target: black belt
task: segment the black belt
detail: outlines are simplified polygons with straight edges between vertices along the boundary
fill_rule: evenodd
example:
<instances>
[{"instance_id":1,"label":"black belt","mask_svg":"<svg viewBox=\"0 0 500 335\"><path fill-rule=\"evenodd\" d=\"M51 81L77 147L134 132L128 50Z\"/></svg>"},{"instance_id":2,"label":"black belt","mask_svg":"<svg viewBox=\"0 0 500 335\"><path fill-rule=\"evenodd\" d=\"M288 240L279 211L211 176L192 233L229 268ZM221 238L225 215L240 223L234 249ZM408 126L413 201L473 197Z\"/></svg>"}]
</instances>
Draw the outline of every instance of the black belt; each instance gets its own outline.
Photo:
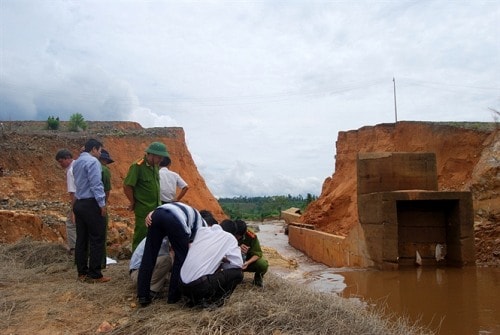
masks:
<instances>
[{"instance_id":1,"label":"black belt","mask_svg":"<svg viewBox=\"0 0 500 335\"><path fill-rule=\"evenodd\" d=\"M205 275L193 281L188 284L184 284L185 286L190 287L196 286L201 284L207 281L208 281L208 279L209 275Z\"/></svg>"},{"instance_id":2,"label":"black belt","mask_svg":"<svg viewBox=\"0 0 500 335\"><path fill-rule=\"evenodd\" d=\"M94 200L95 202L95 198L91 197L93 198L87 198L77 199L77 201L87 201Z\"/></svg>"}]
</instances>

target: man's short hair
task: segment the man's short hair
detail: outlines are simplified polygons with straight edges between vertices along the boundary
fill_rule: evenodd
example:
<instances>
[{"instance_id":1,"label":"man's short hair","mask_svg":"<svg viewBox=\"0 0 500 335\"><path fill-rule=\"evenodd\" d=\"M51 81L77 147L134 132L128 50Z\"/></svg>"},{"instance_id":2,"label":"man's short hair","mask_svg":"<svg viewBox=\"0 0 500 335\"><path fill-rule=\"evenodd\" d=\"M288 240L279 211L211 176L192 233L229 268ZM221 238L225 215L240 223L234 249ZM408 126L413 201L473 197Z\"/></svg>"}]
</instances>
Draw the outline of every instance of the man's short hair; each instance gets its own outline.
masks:
<instances>
[{"instance_id":1,"label":"man's short hair","mask_svg":"<svg viewBox=\"0 0 500 335\"><path fill-rule=\"evenodd\" d=\"M202 210L201 209L200 214L205 221L208 225L208 226L217 225L218 223L218 221L214 218L212 213L210 211L206 210Z\"/></svg>"},{"instance_id":2,"label":"man's short hair","mask_svg":"<svg viewBox=\"0 0 500 335\"><path fill-rule=\"evenodd\" d=\"M84 150L85 152L89 152L92 151L93 148L97 148L98 149L103 147L103 144L97 140L95 139L88 139L84 146Z\"/></svg>"},{"instance_id":3,"label":"man's short hair","mask_svg":"<svg viewBox=\"0 0 500 335\"><path fill-rule=\"evenodd\" d=\"M246 233L247 229L247 227L246 223L242 220L236 220L234 221L227 219L220 224L223 230L230 233L235 236L242 236Z\"/></svg>"},{"instance_id":4,"label":"man's short hair","mask_svg":"<svg viewBox=\"0 0 500 335\"><path fill-rule=\"evenodd\" d=\"M235 221L237 229L236 231L236 235L243 236L247 231L247 225L245 221L241 220L237 220Z\"/></svg>"},{"instance_id":5,"label":"man's short hair","mask_svg":"<svg viewBox=\"0 0 500 335\"><path fill-rule=\"evenodd\" d=\"M167 155L166 157L162 157L164 158L160 161L159 166L162 167L167 167L171 164L171 160Z\"/></svg>"},{"instance_id":6,"label":"man's short hair","mask_svg":"<svg viewBox=\"0 0 500 335\"><path fill-rule=\"evenodd\" d=\"M61 159L66 159L73 158L73 156L71 152L67 149L60 149L56 154L55 158L57 162L58 161Z\"/></svg>"}]
</instances>

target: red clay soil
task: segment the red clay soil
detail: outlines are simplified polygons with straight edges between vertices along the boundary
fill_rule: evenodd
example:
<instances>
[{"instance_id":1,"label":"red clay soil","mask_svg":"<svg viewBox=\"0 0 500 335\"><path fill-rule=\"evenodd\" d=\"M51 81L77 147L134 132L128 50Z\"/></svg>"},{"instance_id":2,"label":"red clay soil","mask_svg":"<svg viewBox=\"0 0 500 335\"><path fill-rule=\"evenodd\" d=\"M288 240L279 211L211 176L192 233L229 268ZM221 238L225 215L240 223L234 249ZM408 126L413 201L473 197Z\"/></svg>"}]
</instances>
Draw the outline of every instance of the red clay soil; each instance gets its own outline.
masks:
<instances>
[{"instance_id":1,"label":"red clay soil","mask_svg":"<svg viewBox=\"0 0 500 335\"><path fill-rule=\"evenodd\" d=\"M38 240L64 240L64 226L65 216L70 207L66 189L65 173L55 160L55 153L62 148L69 148L77 159L80 148L88 138L96 138L102 141L115 162L109 165L112 176L112 190L110 194L109 208L110 220L108 238L108 243L120 249L130 242L134 222L133 213L127 210L128 201L123 192L122 184L130 165L136 160L143 157L146 148L152 141L160 141L166 144L172 159L171 169L180 173L191 187L183 201L197 208L210 210L219 220L226 217L219 204L209 190L203 178L199 173L185 142L185 135L182 128L153 128L143 129L139 124L132 122L88 122L89 127L87 131L77 133L64 131L66 124L62 121L60 130L54 131L44 130L46 123L32 121L14 122L4 122L3 130L0 134L0 165L1 169L0 184L0 209L5 210L0 212L0 242L10 243L26 236Z\"/></svg>"}]
</instances>

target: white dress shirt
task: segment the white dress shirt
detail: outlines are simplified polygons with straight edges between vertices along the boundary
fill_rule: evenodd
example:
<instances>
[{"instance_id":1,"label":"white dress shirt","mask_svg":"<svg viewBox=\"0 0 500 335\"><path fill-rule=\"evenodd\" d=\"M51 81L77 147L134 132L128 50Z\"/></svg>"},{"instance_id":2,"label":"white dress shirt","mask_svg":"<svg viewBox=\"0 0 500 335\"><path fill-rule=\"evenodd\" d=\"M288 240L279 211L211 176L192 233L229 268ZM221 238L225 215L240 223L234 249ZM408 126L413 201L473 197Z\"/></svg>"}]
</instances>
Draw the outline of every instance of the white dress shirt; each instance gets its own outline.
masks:
<instances>
[{"instance_id":1,"label":"white dress shirt","mask_svg":"<svg viewBox=\"0 0 500 335\"><path fill-rule=\"evenodd\" d=\"M67 192L70 193L74 193L76 192L75 179L74 181L73 168L74 160L73 160L68 167L66 171L67 183Z\"/></svg>"},{"instance_id":2,"label":"white dress shirt","mask_svg":"<svg viewBox=\"0 0 500 335\"><path fill-rule=\"evenodd\" d=\"M183 283L187 284L205 275L209 275L215 273L223 261L223 268L242 268L243 262L241 252L236 239L233 235L224 231L217 223L210 227L200 227L195 238L190 247L186 258L181 270L180 276Z\"/></svg>"},{"instance_id":3,"label":"white dress shirt","mask_svg":"<svg viewBox=\"0 0 500 335\"><path fill-rule=\"evenodd\" d=\"M160 200L164 202L171 202L175 200L177 188L182 189L188 185L180 176L180 175L173 171L171 171L166 167L161 167L159 171L160 185Z\"/></svg>"}]
</instances>

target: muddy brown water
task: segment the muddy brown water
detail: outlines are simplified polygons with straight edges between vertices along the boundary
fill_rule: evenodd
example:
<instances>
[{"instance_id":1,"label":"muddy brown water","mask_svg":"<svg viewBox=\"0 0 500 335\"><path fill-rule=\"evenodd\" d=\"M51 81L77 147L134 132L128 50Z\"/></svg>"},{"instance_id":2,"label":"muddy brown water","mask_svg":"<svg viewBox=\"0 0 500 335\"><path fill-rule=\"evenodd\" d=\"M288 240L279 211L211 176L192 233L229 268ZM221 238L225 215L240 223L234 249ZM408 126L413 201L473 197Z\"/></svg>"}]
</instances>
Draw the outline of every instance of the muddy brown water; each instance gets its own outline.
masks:
<instances>
[{"instance_id":1,"label":"muddy brown water","mask_svg":"<svg viewBox=\"0 0 500 335\"><path fill-rule=\"evenodd\" d=\"M345 268L331 268L315 262L288 244L288 237L284 235L283 222L277 221L273 223L260 225L259 239L262 245L274 248L284 257L295 259L299 265L296 270L272 269L273 272L286 279L305 284L318 291L341 295L346 298L355 299L364 304L374 304L384 308L387 315L404 316L435 331L441 335L471 335L500 334L500 268L472 267L458 268L410 267L395 271L385 271Z\"/></svg>"}]
</instances>

